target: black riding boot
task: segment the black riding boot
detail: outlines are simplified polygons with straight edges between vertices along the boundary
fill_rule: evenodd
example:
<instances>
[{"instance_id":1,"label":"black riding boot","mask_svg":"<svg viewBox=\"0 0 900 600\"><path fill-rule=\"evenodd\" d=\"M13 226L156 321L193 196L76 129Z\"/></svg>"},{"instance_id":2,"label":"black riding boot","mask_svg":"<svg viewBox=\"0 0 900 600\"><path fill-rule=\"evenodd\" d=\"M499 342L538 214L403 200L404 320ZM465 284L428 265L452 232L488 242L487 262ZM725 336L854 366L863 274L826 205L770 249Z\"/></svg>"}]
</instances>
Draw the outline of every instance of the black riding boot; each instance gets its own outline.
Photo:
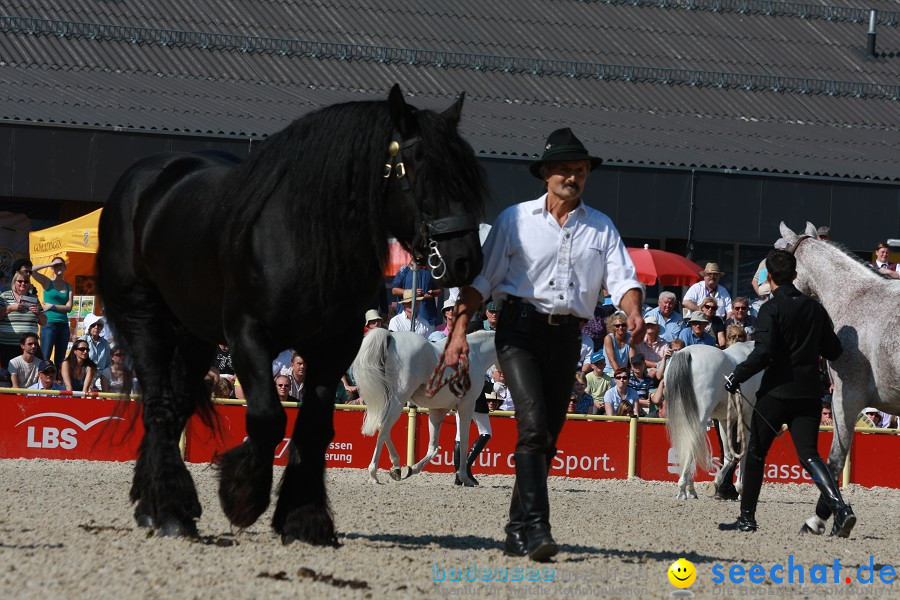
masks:
<instances>
[{"instance_id":1,"label":"black riding boot","mask_svg":"<svg viewBox=\"0 0 900 600\"><path fill-rule=\"evenodd\" d=\"M527 553L527 541L525 533L525 515L519 495L518 480L513 489L510 505L509 514L509 521L505 528L507 535L504 546L504 554L508 556L525 556Z\"/></svg>"},{"instance_id":2,"label":"black riding boot","mask_svg":"<svg viewBox=\"0 0 900 600\"><path fill-rule=\"evenodd\" d=\"M850 506L843 501L839 488L827 467L820 457L817 456L806 460L806 467L821 493L820 500L824 500L834 516L834 521L831 536L848 537L857 520Z\"/></svg>"},{"instance_id":3,"label":"black riding boot","mask_svg":"<svg viewBox=\"0 0 900 600\"><path fill-rule=\"evenodd\" d=\"M758 526L755 520L755 516L754 512L748 510L742 509L739 518L733 523L719 523L718 528L723 531L737 531L750 532L758 530Z\"/></svg>"},{"instance_id":4,"label":"black riding boot","mask_svg":"<svg viewBox=\"0 0 900 600\"><path fill-rule=\"evenodd\" d=\"M454 467L455 481L455 485L462 485L462 480L460 479L458 474L460 465L460 442L456 441L455 444L453 457Z\"/></svg>"},{"instance_id":5,"label":"black riding boot","mask_svg":"<svg viewBox=\"0 0 900 600\"><path fill-rule=\"evenodd\" d=\"M524 513L525 535L527 542L527 554L533 560L541 562L548 560L558 552L558 547L551 535L551 529L549 521L549 503L547 483L548 466L546 455L534 453L515 453L516 477L520 502Z\"/></svg>"},{"instance_id":6,"label":"black riding boot","mask_svg":"<svg viewBox=\"0 0 900 600\"><path fill-rule=\"evenodd\" d=\"M479 485L479 484L472 474L471 468L486 445L491 438L491 434L482 434L476 440L467 458L467 473L469 478L473 480L475 486Z\"/></svg>"}]
</instances>

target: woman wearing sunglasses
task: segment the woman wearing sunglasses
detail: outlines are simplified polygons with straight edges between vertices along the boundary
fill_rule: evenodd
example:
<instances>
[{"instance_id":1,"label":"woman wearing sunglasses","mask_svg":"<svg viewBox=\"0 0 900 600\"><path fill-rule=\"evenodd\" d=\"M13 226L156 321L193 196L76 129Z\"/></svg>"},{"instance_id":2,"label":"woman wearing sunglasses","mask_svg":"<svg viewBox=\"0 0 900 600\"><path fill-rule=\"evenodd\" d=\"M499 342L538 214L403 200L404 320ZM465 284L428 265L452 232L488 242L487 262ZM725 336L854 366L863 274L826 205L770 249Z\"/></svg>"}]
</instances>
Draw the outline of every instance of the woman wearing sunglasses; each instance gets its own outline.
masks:
<instances>
[{"instance_id":1,"label":"woman wearing sunglasses","mask_svg":"<svg viewBox=\"0 0 900 600\"><path fill-rule=\"evenodd\" d=\"M43 308L47 315L47 324L42 326L40 342L45 354L45 358L49 360L52 354L52 360L59 364L64 358L70 335L70 328L67 314L72 310L73 302L73 287L63 279L66 269L66 261L60 257L55 257L49 264L35 265L33 268L32 279L43 288ZM39 271L46 268L52 268L52 276L48 277Z\"/></svg>"},{"instance_id":2,"label":"woman wearing sunglasses","mask_svg":"<svg viewBox=\"0 0 900 600\"><path fill-rule=\"evenodd\" d=\"M22 335L26 333L38 334L38 326L44 326L47 322L47 316L36 297L29 295L31 286L30 275L24 271L16 271L13 275L11 284L12 288L0 293L0 360L4 366L11 360L22 353L20 343ZM39 347L35 354L38 359L44 358Z\"/></svg>"},{"instance_id":3,"label":"woman wearing sunglasses","mask_svg":"<svg viewBox=\"0 0 900 600\"><path fill-rule=\"evenodd\" d=\"M630 344L631 336L627 329L627 319L624 312L616 312L607 318L607 330L611 332L604 338L604 352L606 356L606 372L611 373L622 367L628 367L635 350Z\"/></svg>"},{"instance_id":4,"label":"woman wearing sunglasses","mask_svg":"<svg viewBox=\"0 0 900 600\"><path fill-rule=\"evenodd\" d=\"M618 414L619 407L622 402L626 402L631 405L633 411L635 406L637 406L639 398L638 393L633 389L628 386L630 375L630 369L626 367L620 367L615 370L614 376L615 386L607 391L604 396L605 412L606 416L614 416Z\"/></svg>"},{"instance_id":5,"label":"woman wearing sunglasses","mask_svg":"<svg viewBox=\"0 0 900 600\"><path fill-rule=\"evenodd\" d=\"M70 353L61 366L61 374L66 390L74 392L82 392L87 393L93 390L93 381L97 372L95 363L88 356L89 347L87 341L78 338L73 345Z\"/></svg>"}]
</instances>

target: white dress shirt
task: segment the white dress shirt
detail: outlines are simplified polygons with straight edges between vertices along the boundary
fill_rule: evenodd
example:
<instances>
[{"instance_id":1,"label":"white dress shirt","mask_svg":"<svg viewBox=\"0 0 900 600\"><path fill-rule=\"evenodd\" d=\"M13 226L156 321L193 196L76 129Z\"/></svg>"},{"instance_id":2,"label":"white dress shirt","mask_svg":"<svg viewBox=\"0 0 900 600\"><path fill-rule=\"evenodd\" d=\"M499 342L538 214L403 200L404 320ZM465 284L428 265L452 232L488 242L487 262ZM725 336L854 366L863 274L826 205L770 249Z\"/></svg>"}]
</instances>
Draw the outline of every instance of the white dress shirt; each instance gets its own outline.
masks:
<instances>
[{"instance_id":1,"label":"white dress shirt","mask_svg":"<svg viewBox=\"0 0 900 600\"><path fill-rule=\"evenodd\" d=\"M724 318L731 311L732 305L732 300L728 291L722 285L717 285L717 289L715 294L711 294L707 288L705 281L701 280L690 287L684 296L682 300L690 300L700 306L707 297L711 297L715 299L717 303L716 315Z\"/></svg>"},{"instance_id":2,"label":"white dress shirt","mask_svg":"<svg viewBox=\"0 0 900 600\"><path fill-rule=\"evenodd\" d=\"M497 218L484 245L484 265L481 273L471 285L485 298L492 297L496 303L511 295L533 304L541 313L576 316L586 319L593 318L602 286L608 290L615 305L619 305L623 296L628 290L642 287L636 278L634 266L614 225L606 215L579 202L562 227L546 209L546 194L537 199L508 207Z\"/></svg>"},{"instance_id":3,"label":"white dress shirt","mask_svg":"<svg viewBox=\"0 0 900 600\"><path fill-rule=\"evenodd\" d=\"M400 312L390 320L388 330L394 332L407 331L411 331L411 321L404 312ZM427 339L432 330L430 324L419 315L416 316L415 332Z\"/></svg>"}]
</instances>

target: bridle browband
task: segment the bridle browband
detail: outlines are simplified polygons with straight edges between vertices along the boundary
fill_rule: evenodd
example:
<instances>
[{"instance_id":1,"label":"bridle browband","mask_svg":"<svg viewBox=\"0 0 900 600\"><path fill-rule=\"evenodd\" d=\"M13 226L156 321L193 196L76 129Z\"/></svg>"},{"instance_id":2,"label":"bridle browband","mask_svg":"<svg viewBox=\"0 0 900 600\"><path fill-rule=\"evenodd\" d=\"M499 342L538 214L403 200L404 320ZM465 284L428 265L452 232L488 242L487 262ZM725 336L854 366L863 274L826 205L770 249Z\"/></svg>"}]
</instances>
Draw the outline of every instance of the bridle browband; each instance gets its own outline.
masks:
<instances>
[{"instance_id":1,"label":"bridle browband","mask_svg":"<svg viewBox=\"0 0 900 600\"><path fill-rule=\"evenodd\" d=\"M385 190L390 182L392 172L400 185L401 191L410 198L415 211L415 234L407 249L415 260L419 260L424 256L434 279L439 280L447 273L446 264L437 247L437 239L461 232L477 231L479 226L477 219L469 214L452 216L436 219L423 211L413 194L408 175L401 152L421 142L421 137L415 137L403 140L395 136L388 146L389 157L384 167ZM407 246L405 242L401 241L402 245Z\"/></svg>"}]
</instances>

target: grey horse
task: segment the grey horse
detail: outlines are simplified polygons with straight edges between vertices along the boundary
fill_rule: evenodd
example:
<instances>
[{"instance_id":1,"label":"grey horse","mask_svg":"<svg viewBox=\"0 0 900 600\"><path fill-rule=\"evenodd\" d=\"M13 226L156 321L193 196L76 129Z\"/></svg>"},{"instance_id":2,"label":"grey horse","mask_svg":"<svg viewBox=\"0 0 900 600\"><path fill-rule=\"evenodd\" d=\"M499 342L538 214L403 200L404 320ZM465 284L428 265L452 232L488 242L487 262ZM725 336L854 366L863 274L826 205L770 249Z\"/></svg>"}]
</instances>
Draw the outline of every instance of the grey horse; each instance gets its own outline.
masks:
<instances>
[{"instance_id":1,"label":"grey horse","mask_svg":"<svg viewBox=\"0 0 900 600\"><path fill-rule=\"evenodd\" d=\"M839 359L829 363L829 370L834 384L832 406L834 425L834 436L828 459L829 469L837 482L851 446L857 415L868 405L892 414L900 414L900 354L897 343L900 333L900 312L896 309L900 298L900 282L883 276L835 243L816 239L816 226L808 222L804 234L796 234L782 222L779 230L797 260L797 277L794 283L798 290L817 298L828 311L844 350ZM811 532L822 534L825 530L825 523L814 514L806 523Z\"/></svg>"}]
</instances>

